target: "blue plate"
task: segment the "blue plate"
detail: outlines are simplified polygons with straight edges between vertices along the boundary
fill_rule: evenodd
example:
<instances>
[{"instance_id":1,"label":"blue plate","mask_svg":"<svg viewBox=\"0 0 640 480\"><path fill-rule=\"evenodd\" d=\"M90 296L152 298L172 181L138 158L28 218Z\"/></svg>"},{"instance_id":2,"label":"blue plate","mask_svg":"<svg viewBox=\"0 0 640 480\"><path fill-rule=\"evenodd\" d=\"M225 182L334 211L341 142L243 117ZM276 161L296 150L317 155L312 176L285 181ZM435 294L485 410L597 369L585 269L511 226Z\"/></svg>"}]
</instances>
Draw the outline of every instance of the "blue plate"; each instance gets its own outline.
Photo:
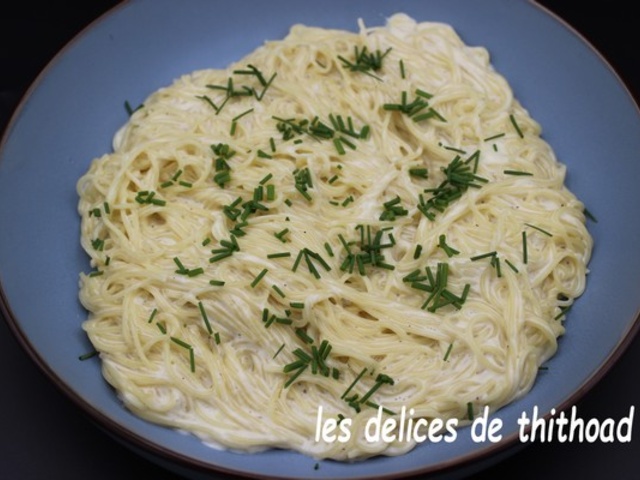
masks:
<instances>
[{"instance_id":1,"label":"blue plate","mask_svg":"<svg viewBox=\"0 0 640 480\"><path fill-rule=\"evenodd\" d=\"M109 432L133 448L194 476L220 471L245 475L290 478L369 478L431 472L456 472L518 443L517 419L522 412L531 413L536 406L543 414L570 406L605 373L639 327L640 259L635 242L640 236L640 190L636 185L640 174L640 118L633 100L613 71L581 38L534 3L523 0L421 0L397 2L365 0L306 2L284 0L220 2L203 1L137 0L124 3L85 31L50 64L28 93L7 130L0 151L0 291L4 315L40 366L76 403ZM80 362L77 356L92 349L80 326L87 315L77 300L78 272L90 269L80 245L75 184L93 158L109 151L113 134L126 120L125 100L136 106L151 92L196 69L225 67L269 39L282 38L294 23L355 30L358 17L368 25L378 25L399 10L419 20L451 23L467 44L487 47L495 68L508 79L520 101L543 126L543 135L568 169L567 185L599 220L589 224L595 243L587 291L571 309L559 350L528 395L495 414L503 423L504 441L498 444L473 442L466 428L454 444L421 445L402 457L377 458L357 463L320 462L296 453L276 450L250 455L211 450L192 437L145 422L126 411L101 376L98 360Z\"/></svg>"}]
</instances>

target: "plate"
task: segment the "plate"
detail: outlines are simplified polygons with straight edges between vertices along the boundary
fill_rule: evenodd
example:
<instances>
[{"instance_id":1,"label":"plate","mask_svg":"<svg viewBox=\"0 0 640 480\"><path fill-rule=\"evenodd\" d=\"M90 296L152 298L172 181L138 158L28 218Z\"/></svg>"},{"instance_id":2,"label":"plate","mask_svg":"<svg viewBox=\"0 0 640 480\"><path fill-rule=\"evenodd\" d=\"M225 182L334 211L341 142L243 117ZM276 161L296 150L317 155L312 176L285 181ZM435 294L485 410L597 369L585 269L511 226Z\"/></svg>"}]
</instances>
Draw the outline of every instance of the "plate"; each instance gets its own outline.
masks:
<instances>
[{"instance_id":1,"label":"plate","mask_svg":"<svg viewBox=\"0 0 640 480\"><path fill-rule=\"evenodd\" d=\"M472 2L461 0L406 1L395 6L383 1L317 2L313 4L285 0L266 2L235 2L221 9L216 3L203 1L136 0L124 3L80 35L44 72L30 91L5 134L0 155L0 283L4 315L47 375L107 431L137 450L197 472L226 471L249 476L356 478L407 475L420 472L444 472L502 452L517 441L517 417L537 406L542 412L569 407L603 374L638 328L638 306L640 295L640 258L634 243L640 236L640 221L629 212L640 205L640 192L634 183L640 172L635 156L640 149L640 121L633 100L610 68L577 36L537 6L525 0ZM369 25L379 24L399 9L418 19L451 23L466 42L487 47L497 70L509 80L518 98L542 125L544 136L568 168L567 184L599 219L589 225L595 245L587 291L570 311L559 351L528 395L495 414L505 426L506 441L499 444L475 443L462 431L454 444L422 445L403 457L378 458L355 464L319 462L291 452L273 451L249 456L212 450L190 437L145 422L125 411L100 374L98 361L79 362L78 355L92 349L80 327L86 315L77 300L78 272L88 270L87 258L79 246L75 183L93 158L109 150L113 133L126 119L124 100L134 104L180 75L202 67L223 67L256 48L264 40L282 38L293 23L300 22L335 28L355 29L360 16Z\"/></svg>"}]
</instances>

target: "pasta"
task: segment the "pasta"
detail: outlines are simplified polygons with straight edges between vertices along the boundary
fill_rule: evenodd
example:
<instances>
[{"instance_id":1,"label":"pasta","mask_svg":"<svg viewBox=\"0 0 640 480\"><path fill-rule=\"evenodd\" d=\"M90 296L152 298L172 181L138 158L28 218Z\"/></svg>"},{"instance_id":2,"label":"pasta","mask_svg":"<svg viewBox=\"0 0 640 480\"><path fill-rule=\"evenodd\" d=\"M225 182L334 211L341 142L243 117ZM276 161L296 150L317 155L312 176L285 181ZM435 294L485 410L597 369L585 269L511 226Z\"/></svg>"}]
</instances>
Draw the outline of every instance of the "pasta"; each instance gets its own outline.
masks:
<instances>
[{"instance_id":1,"label":"pasta","mask_svg":"<svg viewBox=\"0 0 640 480\"><path fill-rule=\"evenodd\" d=\"M494 411L529 392L540 366L556 352L566 310L584 291L592 241L585 225L584 205L564 185L565 169L541 134L541 127L515 98L507 81L492 68L487 49L465 45L450 25L418 21L398 13L381 26L350 32L295 25L284 39L268 42L228 69L203 69L183 76L149 96L114 138L114 151L95 159L78 183L81 243L94 270L81 274L79 296L89 315L83 327L100 356L104 376L130 410L149 421L192 433L214 447L253 452L269 448L293 449L315 457L349 460L408 452L418 441L368 441L364 435L367 420L379 412L391 418L404 408L416 418L467 421L485 405ZM328 417L351 422L347 441L330 442L316 436L318 407Z\"/></svg>"}]
</instances>

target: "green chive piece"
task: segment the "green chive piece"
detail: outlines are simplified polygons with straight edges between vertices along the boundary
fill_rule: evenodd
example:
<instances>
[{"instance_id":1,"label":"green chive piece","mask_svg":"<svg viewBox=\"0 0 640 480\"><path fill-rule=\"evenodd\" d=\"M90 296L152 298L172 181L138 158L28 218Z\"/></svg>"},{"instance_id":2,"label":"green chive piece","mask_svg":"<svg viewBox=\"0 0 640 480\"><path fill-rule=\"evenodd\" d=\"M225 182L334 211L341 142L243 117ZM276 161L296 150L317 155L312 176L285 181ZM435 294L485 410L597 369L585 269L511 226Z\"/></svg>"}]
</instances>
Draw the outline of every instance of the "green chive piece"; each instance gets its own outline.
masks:
<instances>
[{"instance_id":1,"label":"green chive piece","mask_svg":"<svg viewBox=\"0 0 640 480\"><path fill-rule=\"evenodd\" d=\"M286 228L281 231L274 234L274 236L284 243L287 241L284 237L286 236L290 229Z\"/></svg>"},{"instance_id":2,"label":"green chive piece","mask_svg":"<svg viewBox=\"0 0 640 480\"><path fill-rule=\"evenodd\" d=\"M522 245L523 263L526 264L528 263L528 255L527 236L526 231L522 231Z\"/></svg>"},{"instance_id":3,"label":"green chive piece","mask_svg":"<svg viewBox=\"0 0 640 480\"><path fill-rule=\"evenodd\" d=\"M587 218L591 220L596 223L598 222L598 221L594 215L585 207L583 210L583 212Z\"/></svg>"},{"instance_id":4,"label":"green chive piece","mask_svg":"<svg viewBox=\"0 0 640 480\"><path fill-rule=\"evenodd\" d=\"M246 115L253 112L254 110L255 109L251 108L247 110L234 117L231 122L235 122Z\"/></svg>"},{"instance_id":5,"label":"green chive piece","mask_svg":"<svg viewBox=\"0 0 640 480\"><path fill-rule=\"evenodd\" d=\"M309 336L303 328L296 328L295 330L295 334L302 340L306 343L311 344L313 343L313 339Z\"/></svg>"},{"instance_id":6,"label":"green chive piece","mask_svg":"<svg viewBox=\"0 0 640 480\"><path fill-rule=\"evenodd\" d=\"M150 315L150 316L147 323L152 323L152 322L157 314L158 313L158 309L156 308L154 308Z\"/></svg>"},{"instance_id":7,"label":"green chive piece","mask_svg":"<svg viewBox=\"0 0 640 480\"><path fill-rule=\"evenodd\" d=\"M99 355L99 353L97 350L93 350L93 351L88 352L79 356L78 359L81 361L83 361L91 358L95 356Z\"/></svg>"},{"instance_id":8,"label":"green chive piece","mask_svg":"<svg viewBox=\"0 0 640 480\"><path fill-rule=\"evenodd\" d=\"M272 173L269 173L259 182L261 186L262 185L266 184L268 181L272 179L273 175Z\"/></svg>"},{"instance_id":9,"label":"green chive piece","mask_svg":"<svg viewBox=\"0 0 640 480\"><path fill-rule=\"evenodd\" d=\"M207 314L201 301L198 302L198 307L207 329L208 333L212 335L213 331L208 318Z\"/></svg>"},{"instance_id":10,"label":"green chive piece","mask_svg":"<svg viewBox=\"0 0 640 480\"><path fill-rule=\"evenodd\" d=\"M519 273L519 271L515 265L507 259L505 259L505 261L510 268L516 273Z\"/></svg>"},{"instance_id":11,"label":"green chive piece","mask_svg":"<svg viewBox=\"0 0 640 480\"><path fill-rule=\"evenodd\" d=\"M492 141L505 136L505 133L499 133L497 134L486 138L482 141L487 142Z\"/></svg>"},{"instance_id":12,"label":"green chive piece","mask_svg":"<svg viewBox=\"0 0 640 480\"><path fill-rule=\"evenodd\" d=\"M325 242L324 247L327 252L327 253L330 257L334 257L334 253L332 249L330 244L327 242Z\"/></svg>"},{"instance_id":13,"label":"green chive piece","mask_svg":"<svg viewBox=\"0 0 640 480\"><path fill-rule=\"evenodd\" d=\"M250 285L251 285L252 288L255 288L268 271L267 267L266 269L265 267L255 278Z\"/></svg>"},{"instance_id":14,"label":"green chive piece","mask_svg":"<svg viewBox=\"0 0 640 480\"><path fill-rule=\"evenodd\" d=\"M345 399L346 397L352 389L359 381L366 372L367 368L365 367L356 377L354 380L348 387L343 394L342 393L341 399Z\"/></svg>"},{"instance_id":15,"label":"green chive piece","mask_svg":"<svg viewBox=\"0 0 640 480\"><path fill-rule=\"evenodd\" d=\"M531 224L527 223L524 224L550 237L554 236L549 232L541 228Z\"/></svg>"},{"instance_id":16,"label":"green chive piece","mask_svg":"<svg viewBox=\"0 0 640 480\"><path fill-rule=\"evenodd\" d=\"M282 252L278 253L275 253L269 254L268 253L267 258L271 259L278 258L290 257L291 256L291 252Z\"/></svg>"},{"instance_id":17,"label":"green chive piece","mask_svg":"<svg viewBox=\"0 0 640 480\"><path fill-rule=\"evenodd\" d=\"M273 284L272 287L273 290L277 292L280 297L285 298L286 296L284 292L282 291L278 285Z\"/></svg>"},{"instance_id":18,"label":"green chive piece","mask_svg":"<svg viewBox=\"0 0 640 480\"><path fill-rule=\"evenodd\" d=\"M275 353L272 358L275 359L278 355L284 348L285 347L285 343L283 343L278 349Z\"/></svg>"},{"instance_id":19,"label":"green chive piece","mask_svg":"<svg viewBox=\"0 0 640 480\"><path fill-rule=\"evenodd\" d=\"M520 136L518 137L524 138L524 137L523 133L518 124L514 115L515 114L510 114L510 120L517 133Z\"/></svg>"},{"instance_id":20,"label":"green chive piece","mask_svg":"<svg viewBox=\"0 0 640 480\"><path fill-rule=\"evenodd\" d=\"M450 355L453 347L453 343L450 343L443 358L443 359L445 362L448 361Z\"/></svg>"}]
</instances>

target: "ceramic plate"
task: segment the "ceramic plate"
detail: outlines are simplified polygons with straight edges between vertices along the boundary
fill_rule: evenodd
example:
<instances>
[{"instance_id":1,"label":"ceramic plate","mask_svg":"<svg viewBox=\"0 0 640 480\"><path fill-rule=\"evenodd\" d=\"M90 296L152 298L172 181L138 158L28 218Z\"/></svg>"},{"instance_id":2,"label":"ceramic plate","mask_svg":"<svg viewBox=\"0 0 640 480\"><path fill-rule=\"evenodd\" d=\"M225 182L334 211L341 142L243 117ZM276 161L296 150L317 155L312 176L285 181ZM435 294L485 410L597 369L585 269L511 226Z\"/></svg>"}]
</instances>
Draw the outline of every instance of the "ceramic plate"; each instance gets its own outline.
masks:
<instances>
[{"instance_id":1,"label":"ceramic plate","mask_svg":"<svg viewBox=\"0 0 640 480\"><path fill-rule=\"evenodd\" d=\"M538 407L542 414L571 405L603 374L637 328L640 297L640 254L635 243L640 236L640 192L636 182L640 175L640 119L633 99L608 65L577 35L537 5L529 1L408 0L396 2L364 0L305 2L287 0L218 2L203 1L137 0L124 3L87 29L53 61L29 91L6 132L0 151L0 292L5 316L44 371L84 410L111 434L139 451L202 474L225 471L243 475L291 478L368 478L405 475L421 472L448 472L473 463L517 442L517 417ZM127 120L124 102L140 104L151 92L196 69L226 67L267 40L282 38L293 23L356 30L358 17L370 26L383 24L388 16L400 10L421 21L441 21L451 24L467 44L487 47L496 69L508 79L518 99L543 126L543 135L568 169L567 185L598 219L588 224L595 242L587 290L570 311L558 352L528 395L495 414L503 423L504 443L475 443L463 429L454 444L420 445L405 456L376 458L355 464L320 462L296 453L276 450L250 455L213 450L192 437L145 422L126 411L101 376L98 360L81 362L77 356L92 349L80 326L87 315L77 300L79 272L89 270L88 260L80 247L75 184L93 158L110 150L113 133Z\"/></svg>"}]
</instances>

